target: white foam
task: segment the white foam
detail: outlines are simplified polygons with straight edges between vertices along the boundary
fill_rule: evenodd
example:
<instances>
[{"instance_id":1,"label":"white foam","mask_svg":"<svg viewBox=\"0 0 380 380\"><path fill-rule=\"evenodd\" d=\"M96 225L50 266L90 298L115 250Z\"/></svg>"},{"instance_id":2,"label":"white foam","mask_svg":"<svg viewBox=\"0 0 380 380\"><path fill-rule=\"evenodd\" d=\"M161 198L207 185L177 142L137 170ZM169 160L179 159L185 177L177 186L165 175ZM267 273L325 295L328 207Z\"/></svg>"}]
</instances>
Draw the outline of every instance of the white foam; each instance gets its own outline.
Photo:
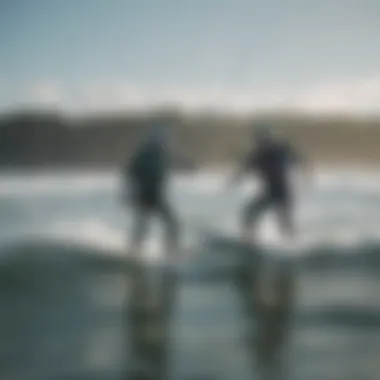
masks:
<instances>
[{"instance_id":1,"label":"white foam","mask_svg":"<svg viewBox=\"0 0 380 380\"><path fill-rule=\"evenodd\" d=\"M95 218L89 218L84 220L64 221L60 221L52 225L45 235L59 239L68 239L68 240L80 243L93 244L103 248L116 249L122 249L126 246L122 235L120 231L116 231L107 226L102 220Z\"/></svg>"},{"instance_id":2,"label":"white foam","mask_svg":"<svg viewBox=\"0 0 380 380\"><path fill-rule=\"evenodd\" d=\"M84 219L59 221L51 226L49 230L44 232L44 236L60 240L68 241L92 246L102 248L106 251L118 251L127 254L130 246L125 232L121 229L116 229L110 226L103 220L99 218L86 218ZM155 236L150 236L148 240L144 243L144 253L148 259L155 260L162 256L162 248L160 243L160 239Z\"/></svg>"},{"instance_id":3,"label":"white foam","mask_svg":"<svg viewBox=\"0 0 380 380\"><path fill-rule=\"evenodd\" d=\"M37 174L19 175L4 175L0 176L0 196L7 197L43 196L48 194L63 195L70 193L87 192L93 190L108 190L116 187L118 179L115 175L108 173L80 173L76 174L64 173L55 173L53 174Z\"/></svg>"},{"instance_id":4,"label":"white foam","mask_svg":"<svg viewBox=\"0 0 380 380\"><path fill-rule=\"evenodd\" d=\"M6 205L7 197L17 195L26 202L12 203L12 210L20 206L20 226L29 225L29 230L22 231L18 226L11 231L20 231L20 236L27 236L31 233L78 241L118 249L127 246L127 234L129 229L130 219L128 214L126 224L123 218L118 219L125 212L117 209L113 202L102 202L102 207L91 200L91 196L100 189L104 198L114 200L119 178L113 173L71 174L62 174L34 176L0 176L0 196ZM297 208L297 223L299 227L299 237L294 244L300 249L327 243L348 246L367 239L380 240L380 172L364 172L344 171L337 173L333 171L319 171L316 186L310 193L307 189L300 190L300 202ZM184 227L185 234L192 235L192 241L196 236L196 226L206 224L226 233L238 234L240 212L246 200L255 195L256 185L253 181L246 180L235 189L226 191L226 173L222 171L217 173L205 172L194 175L181 175L174 179L172 191L175 199L175 208ZM51 194L55 194L70 206L71 198L64 199L68 193L75 197L79 195L87 197L86 202L82 202L80 211L68 206L66 215L60 215L53 204L40 202L36 208L29 194L41 197ZM280 247L282 243L274 224L275 218L265 217L260 228L262 243ZM161 239L161 232L151 234L146 246L151 257L160 255ZM49 215L49 224L43 223L44 214ZM32 217L37 210L40 214L38 218ZM107 210L108 205L116 208ZM27 210L27 205L34 206Z\"/></svg>"}]
</instances>

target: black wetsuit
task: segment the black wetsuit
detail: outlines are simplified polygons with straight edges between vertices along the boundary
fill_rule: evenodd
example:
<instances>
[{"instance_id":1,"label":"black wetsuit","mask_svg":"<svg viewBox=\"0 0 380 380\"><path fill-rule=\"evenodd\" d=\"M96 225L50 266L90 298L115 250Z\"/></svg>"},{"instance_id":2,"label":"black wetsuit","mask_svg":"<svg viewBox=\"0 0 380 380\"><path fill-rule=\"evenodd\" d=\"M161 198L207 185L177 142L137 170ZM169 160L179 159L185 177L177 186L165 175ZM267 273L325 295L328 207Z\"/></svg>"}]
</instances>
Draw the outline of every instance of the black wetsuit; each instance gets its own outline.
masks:
<instances>
[{"instance_id":1,"label":"black wetsuit","mask_svg":"<svg viewBox=\"0 0 380 380\"><path fill-rule=\"evenodd\" d=\"M289 219L289 209L292 204L292 193L290 179L290 170L292 166L300 161L301 157L292 147L287 144L278 142L271 142L271 143L260 147L249 155L245 163L246 170L251 171L258 176L263 186L263 190L261 194L249 202L245 209L243 217L243 223L246 228L254 222L257 217L267 208L274 207L280 212L283 219Z\"/></svg>"}]
</instances>

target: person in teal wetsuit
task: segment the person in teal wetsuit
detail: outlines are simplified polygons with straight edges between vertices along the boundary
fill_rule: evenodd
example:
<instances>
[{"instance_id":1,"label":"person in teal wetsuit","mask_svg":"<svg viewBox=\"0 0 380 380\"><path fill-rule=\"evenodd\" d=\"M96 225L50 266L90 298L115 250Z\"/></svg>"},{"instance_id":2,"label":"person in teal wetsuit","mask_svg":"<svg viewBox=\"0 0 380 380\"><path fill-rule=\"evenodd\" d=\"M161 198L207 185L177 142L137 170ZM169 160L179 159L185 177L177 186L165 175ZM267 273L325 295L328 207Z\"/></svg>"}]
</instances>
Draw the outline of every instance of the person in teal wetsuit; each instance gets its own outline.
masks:
<instances>
[{"instance_id":1,"label":"person in teal wetsuit","mask_svg":"<svg viewBox=\"0 0 380 380\"><path fill-rule=\"evenodd\" d=\"M163 124L158 124L150 132L146 141L142 143L127 164L125 175L129 189L129 199L134 215L131 243L131 247L132 251L140 251L145 236L148 220L153 214L157 214L165 225L166 235L166 249L173 253L178 247L178 222L167 197L167 185L171 167L171 160L168 140L169 138L167 126Z\"/></svg>"}]
</instances>

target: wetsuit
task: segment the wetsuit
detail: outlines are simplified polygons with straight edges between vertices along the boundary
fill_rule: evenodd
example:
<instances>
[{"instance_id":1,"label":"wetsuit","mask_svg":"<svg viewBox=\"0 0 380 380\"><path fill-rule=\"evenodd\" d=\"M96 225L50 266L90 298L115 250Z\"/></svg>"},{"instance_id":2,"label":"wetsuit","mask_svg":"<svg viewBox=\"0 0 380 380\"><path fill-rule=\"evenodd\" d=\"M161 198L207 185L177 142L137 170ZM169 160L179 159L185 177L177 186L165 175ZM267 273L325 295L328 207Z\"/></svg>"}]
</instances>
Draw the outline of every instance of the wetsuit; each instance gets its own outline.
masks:
<instances>
[{"instance_id":1,"label":"wetsuit","mask_svg":"<svg viewBox=\"0 0 380 380\"><path fill-rule=\"evenodd\" d=\"M147 217L153 213L157 213L162 219L166 226L167 234L167 244L176 244L178 237L178 224L169 204L166 197L166 189L170 164L167 150L161 145L157 143L147 143L138 150L128 163L126 175L128 179L131 190L131 200L134 207L135 215L135 219L134 230L132 234L132 245L137 246L141 245L146 228Z\"/></svg>"},{"instance_id":2,"label":"wetsuit","mask_svg":"<svg viewBox=\"0 0 380 380\"><path fill-rule=\"evenodd\" d=\"M166 185L167 175L166 171L165 153L159 144L147 144L140 148L131 159L127 168L127 175L131 185L133 193L132 198L136 205L137 206L146 209L156 209L162 203L163 191Z\"/></svg>"},{"instance_id":3,"label":"wetsuit","mask_svg":"<svg viewBox=\"0 0 380 380\"><path fill-rule=\"evenodd\" d=\"M293 233L293 227L291 218L292 200L292 192L290 180L290 170L293 165L299 163L302 159L300 155L289 145L281 142L273 142L261 146L250 154L244 164L246 170L254 172L259 178L262 184L262 191L260 195L249 202L246 206L243 213L243 226L245 233L249 233L250 229L255 223L260 214L269 208L274 208L278 213L281 225L285 232L291 234Z\"/></svg>"}]
</instances>

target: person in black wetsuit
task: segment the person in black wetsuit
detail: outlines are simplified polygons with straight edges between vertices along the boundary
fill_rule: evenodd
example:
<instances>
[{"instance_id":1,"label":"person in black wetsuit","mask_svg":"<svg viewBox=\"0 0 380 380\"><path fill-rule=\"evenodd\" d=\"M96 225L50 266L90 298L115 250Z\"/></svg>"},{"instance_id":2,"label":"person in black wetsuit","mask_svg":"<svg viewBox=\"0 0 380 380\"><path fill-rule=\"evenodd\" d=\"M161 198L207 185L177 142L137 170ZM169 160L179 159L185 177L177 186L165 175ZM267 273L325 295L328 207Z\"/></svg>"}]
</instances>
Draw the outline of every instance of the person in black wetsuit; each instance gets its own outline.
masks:
<instances>
[{"instance_id":1,"label":"person in black wetsuit","mask_svg":"<svg viewBox=\"0 0 380 380\"><path fill-rule=\"evenodd\" d=\"M262 185L262 190L260 194L249 202L245 207L242 214L242 221L243 237L248 238L253 234L257 219L261 216L263 212L269 209L274 209L277 213L279 220L279 225L282 235L287 238L292 238L295 233L293 218L293 194L291 182L291 170L293 166L300 164L306 169L306 160L289 144L273 137L267 125L262 124L254 130L254 137L256 144L256 148L249 153L239 171L232 181L234 182L247 172L252 172L257 175Z\"/></svg>"},{"instance_id":2,"label":"person in black wetsuit","mask_svg":"<svg viewBox=\"0 0 380 380\"><path fill-rule=\"evenodd\" d=\"M178 239L178 223L173 211L168 201L166 192L169 173L171 166L171 159L169 150L167 125L160 123L150 130L146 141L142 143L129 161L126 168L125 174L128 190L128 202L132 207L134 215L131 243L131 248L132 252L139 252L145 236L148 219L153 214L157 214L161 218L165 225L166 231L166 249L172 253L177 249Z\"/></svg>"}]
</instances>

